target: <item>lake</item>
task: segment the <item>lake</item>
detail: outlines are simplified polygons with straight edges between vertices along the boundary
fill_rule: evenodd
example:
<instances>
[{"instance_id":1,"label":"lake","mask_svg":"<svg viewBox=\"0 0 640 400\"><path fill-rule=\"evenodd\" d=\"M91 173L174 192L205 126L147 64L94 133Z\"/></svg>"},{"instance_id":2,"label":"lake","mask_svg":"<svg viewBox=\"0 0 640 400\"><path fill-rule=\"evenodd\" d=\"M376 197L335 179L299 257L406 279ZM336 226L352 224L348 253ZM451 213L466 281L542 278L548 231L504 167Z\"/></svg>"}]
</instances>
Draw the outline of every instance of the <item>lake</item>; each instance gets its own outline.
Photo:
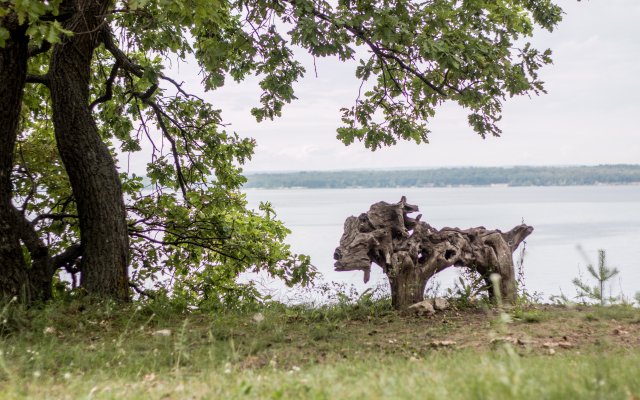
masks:
<instances>
[{"instance_id":1,"label":"lake","mask_svg":"<svg viewBox=\"0 0 640 400\"><path fill-rule=\"evenodd\" d=\"M398 188L352 189L293 189L273 190L245 189L251 207L256 208L260 201L270 201L279 217L292 232L288 240L295 252L307 254L328 283L332 281L352 283L361 291L380 283L384 278L380 268L373 266L370 283L364 285L361 272L333 272L333 253L342 234L344 220L351 215L357 215L368 210L370 205L378 201L397 202L403 194L409 203L419 205L422 220L439 229L445 226L464 228L479 226L506 231L523 221L536 229L527 240L524 266L527 290L543 292L546 297L562 292L570 297L576 296L571 280L581 272L586 277L586 260L576 248L582 246L590 260L597 264L597 249L606 249L608 264L621 270L608 289L615 295L622 293L631 298L640 288L640 185L624 186L515 187ZM453 267L435 276L443 287L451 287L457 274Z\"/></svg>"}]
</instances>

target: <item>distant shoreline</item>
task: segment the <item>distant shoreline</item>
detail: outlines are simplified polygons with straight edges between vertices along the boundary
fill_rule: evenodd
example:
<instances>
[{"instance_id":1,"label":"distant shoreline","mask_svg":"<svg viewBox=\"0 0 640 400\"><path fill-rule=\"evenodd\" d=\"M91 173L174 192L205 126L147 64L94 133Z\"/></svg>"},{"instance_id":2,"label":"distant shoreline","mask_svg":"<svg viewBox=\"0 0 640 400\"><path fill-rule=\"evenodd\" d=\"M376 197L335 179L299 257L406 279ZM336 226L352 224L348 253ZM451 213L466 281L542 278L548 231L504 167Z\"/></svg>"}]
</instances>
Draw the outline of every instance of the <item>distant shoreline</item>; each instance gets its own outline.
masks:
<instances>
[{"instance_id":1,"label":"distant shoreline","mask_svg":"<svg viewBox=\"0 0 640 400\"><path fill-rule=\"evenodd\" d=\"M304 187L300 186L274 187L267 187L243 186L242 190L247 189L262 191L261 190L331 190L354 189L448 189L481 188L516 188L571 187L613 187L636 186L640 186L640 182L633 182L631 183L607 183L587 184L565 185L520 185L516 186L504 185L460 185L438 186L399 186L377 187L364 187L360 186L340 187Z\"/></svg>"},{"instance_id":2,"label":"distant shoreline","mask_svg":"<svg viewBox=\"0 0 640 400\"><path fill-rule=\"evenodd\" d=\"M247 175L248 182L243 187L249 189L330 189L375 188L422 188L455 187L484 187L573 186L640 185L640 165L624 165L530 167L526 166L504 167L463 167L428 169L398 170L356 170L334 171L306 171L275 173L252 173Z\"/></svg>"}]
</instances>

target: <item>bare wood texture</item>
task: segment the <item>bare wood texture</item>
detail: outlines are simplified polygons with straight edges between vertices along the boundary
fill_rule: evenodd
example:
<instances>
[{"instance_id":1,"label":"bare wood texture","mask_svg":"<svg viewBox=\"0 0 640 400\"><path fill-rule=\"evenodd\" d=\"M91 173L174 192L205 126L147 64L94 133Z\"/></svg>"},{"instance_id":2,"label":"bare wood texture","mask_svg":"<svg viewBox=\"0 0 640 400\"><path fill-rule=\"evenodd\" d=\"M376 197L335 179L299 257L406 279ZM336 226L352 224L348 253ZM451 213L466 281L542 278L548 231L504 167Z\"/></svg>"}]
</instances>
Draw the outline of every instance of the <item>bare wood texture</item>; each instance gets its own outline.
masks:
<instances>
[{"instance_id":1,"label":"bare wood texture","mask_svg":"<svg viewBox=\"0 0 640 400\"><path fill-rule=\"evenodd\" d=\"M503 233L499 230L488 230L483 227L464 229L446 227L439 230L420 220L421 214L412 219L408 214L418 211L418 207L407 203L404 195L400 201L394 204L379 202L372 205L369 211L357 217L351 216L345 221L344 230L340 243L334 254L335 271L363 270L365 283L369 280L372 263L378 264L389 279L393 306L397 309L403 309L424 299L424 291L428 280L437 273L452 266L474 269L485 278L489 286L490 296L495 295L489 277L493 272L500 275L500 291L503 301L514 302L517 292L512 254L521 242L533 232L533 227L523 224Z\"/></svg>"}]
</instances>

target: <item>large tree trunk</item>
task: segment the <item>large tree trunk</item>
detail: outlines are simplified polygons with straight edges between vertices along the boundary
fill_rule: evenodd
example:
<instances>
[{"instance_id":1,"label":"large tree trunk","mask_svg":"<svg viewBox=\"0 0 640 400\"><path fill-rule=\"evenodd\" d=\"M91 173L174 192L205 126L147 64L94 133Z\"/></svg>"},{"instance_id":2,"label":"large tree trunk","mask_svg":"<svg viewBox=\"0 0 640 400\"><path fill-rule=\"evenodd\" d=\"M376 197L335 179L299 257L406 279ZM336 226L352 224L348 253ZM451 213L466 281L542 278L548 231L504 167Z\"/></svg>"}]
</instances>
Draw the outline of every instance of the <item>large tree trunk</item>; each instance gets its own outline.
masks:
<instances>
[{"instance_id":1,"label":"large tree trunk","mask_svg":"<svg viewBox=\"0 0 640 400\"><path fill-rule=\"evenodd\" d=\"M29 295L29 290L27 270L20 243L12 201L11 173L13 166L13 158L14 148L17 136L22 99L26 79L28 48L28 40L25 34L26 27L18 27L15 15L0 19L3 27L7 27L11 33L11 37L7 40L4 48L0 48L0 297L6 298L16 296L24 297Z\"/></svg>"},{"instance_id":2,"label":"large tree trunk","mask_svg":"<svg viewBox=\"0 0 640 400\"><path fill-rule=\"evenodd\" d=\"M335 267L336 271L363 270L367 282L370 274L371 262L380 266L389 279L394 309L403 309L423 300L426 283L435 274L451 266L473 269L482 275L489 284L489 294L493 299L499 291L491 286L493 281L490 277L493 273L500 279L499 292L503 302L512 303L516 300L517 290L512 255L520 243L533 231L532 227L522 224L505 233L498 230L490 230L480 227L463 230L456 228L444 228L438 231L426 223L420 221L421 215L414 219L409 217L409 213L418 211L418 206L407 204L404 196L399 203L393 204L382 202L373 204L368 212L356 217L349 217L345 222L344 233L334 255L336 260Z\"/></svg>"},{"instance_id":3,"label":"large tree trunk","mask_svg":"<svg viewBox=\"0 0 640 400\"><path fill-rule=\"evenodd\" d=\"M46 301L52 298L52 280L54 272L53 261L49 254L49 248L41 239L33 224L25 218L25 217L19 210L14 207L13 209L16 223L15 228L24 246L28 251L31 259L31 264L27 271L29 283L28 302Z\"/></svg>"},{"instance_id":4,"label":"large tree trunk","mask_svg":"<svg viewBox=\"0 0 640 400\"><path fill-rule=\"evenodd\" d=\"M125 208L121 184L113 157L102 140L89 107L89 92L91 61L98 42L100 28L110 2L103 0L80 0L74 2L76 8L74 16L63 26L75 34L54 47L49 70L54 126L59 151L69 177L78 208L83 254L81 264L81 285L90 293L125 300L129 299L128 274L128 237Z\"/></svg>"},{"instance_id":5,"label":"large tree trunk","mask_svg":"<svg viewBox=\"0 0 640 400\"><path fill-rule=\"evenodd\" d=\"M424 294L427 282L432 275L425 271L415 267L408 252L401 251L393 254L391 262L392 267L387 270L387 274L389 281L392 297L392 306L397 309L402 309L424 300Z\"/></svg>"}]
</instances>

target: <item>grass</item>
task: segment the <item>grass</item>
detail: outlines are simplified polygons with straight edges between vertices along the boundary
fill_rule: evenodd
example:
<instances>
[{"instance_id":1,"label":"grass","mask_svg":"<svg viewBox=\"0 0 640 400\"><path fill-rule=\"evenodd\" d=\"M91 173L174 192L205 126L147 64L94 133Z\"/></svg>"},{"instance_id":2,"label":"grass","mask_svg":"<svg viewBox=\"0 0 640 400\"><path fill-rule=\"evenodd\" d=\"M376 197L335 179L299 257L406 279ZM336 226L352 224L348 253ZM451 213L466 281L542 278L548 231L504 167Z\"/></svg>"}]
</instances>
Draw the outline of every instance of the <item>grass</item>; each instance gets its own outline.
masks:
<instances>
[{"instance_id":1,"label":"grass","mask_svg":"<svg viewBox=\"0 0 640 400\"><path fill-rule=\"evenodd\" d=\"M2 311L0 350L0 398L183 399L369 398L374 399L434 398L561 399L637 399L640 395L640 311L629 307L590 307L568 308L541 306L511 312L510 322L505 322L496 311L479 309L450 310L430 317L403 316L391 310L387 301L317 307L268 305L249 311L209 312L182 312L160 302L122 306L82 299L71 302L52 304L38 310L23 310L13 303Z\"/></svg>"}]
</instances>

